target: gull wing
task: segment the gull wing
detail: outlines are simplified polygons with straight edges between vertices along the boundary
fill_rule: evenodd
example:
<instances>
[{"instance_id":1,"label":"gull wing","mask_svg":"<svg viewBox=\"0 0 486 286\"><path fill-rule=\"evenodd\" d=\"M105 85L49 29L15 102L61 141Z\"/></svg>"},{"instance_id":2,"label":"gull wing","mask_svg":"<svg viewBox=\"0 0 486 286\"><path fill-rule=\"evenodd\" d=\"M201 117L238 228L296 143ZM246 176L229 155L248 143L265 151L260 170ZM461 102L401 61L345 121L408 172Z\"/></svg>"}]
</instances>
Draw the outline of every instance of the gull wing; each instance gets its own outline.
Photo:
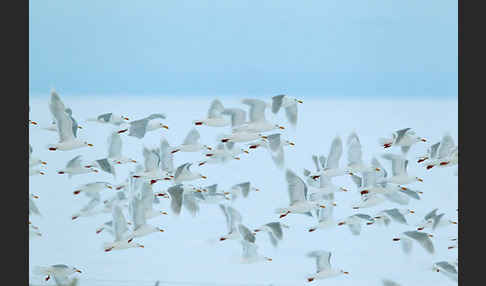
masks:
<instances>
[{"instance_id":1,"label":"gull wing","mask_svg":"<svg viewBox=\"0 0 486 286\"><path fill-rule=\"evenodd\" d=\"M218 184L214 184L212 185L211 185L207 187L204 188L208 191L208 193L213 194L215 194L216 193Z\"/></svg>"},{"instance_id":2,"label":"gull wing","mask_svg":"<svg viewBox=\"0 0 486 286\"><path fill-rule=\"evenodd\" d=\"M98 116L97 115L97 120L100 121L102 121L108 123L110 121L112 114L113 113L105 113L103 114L102 114Z\"/></svg>"},{"instance_id":3,"label":"gull wing","mask_svg":"<svg viewBox=\"0 0 486 286\"><path fill-rule=\"evenodd\" d=\"M418 242L428 253L433 254L434 252L434 247L432 242L430 238L427 233L425 233L417 231L405 231L404 234Z\"/></svg>"},{"instance_id":4,"label":"gull wing","mask_svg":"<svg viewBox=\"0 0 486 286\"><path fill-rule=\"evenodd\" d=\"M116 158L121 156L122 148L122 141L121 137L118 132L113 132L108 138L108 158Z\"/></svg>"},{"instance_id":5,"label":"gull wing","mask_svg":"<svg viewBox=\"0 0 486 286\"><path fill-rule=\"evenodd\" d=\"M181 165L178 167L177 168L175 172L174 177L175 180L181 175L183 171L189 163L184 163L186 164Z\"/></svg>"},{"instance_id":6,"label":"gull wing","mask_svg":"<svg viewBox=\"0 0 486 286\"><path fill-rule=\"evenodd\" d=\"M200 139L200 133L194 128L192 129L191 129L185 138L183 142L183 145L190 145L197 144L199 139Z\"/></svg>"},{"instance_id":7,"label":"gull wing","mask_svg":"<svg viewBox=\"0 0 486 286\"><path fill-rule=\"evenodd\" d=\"M316 260L316 264L317 272L325 271L330 269L331 267L330 260L331 256L331 252L317 250L319 251L313 251L308 253L307 256L311 258L315 258Z\"/></svg>"},{"instance_id":8,"label":"gull wing","mask_svg":"<svg viewBox=\"0 0 486 286\"><path fill-rule=\"evenodd\" d=\"M384 210L385 213L391 218L395 221L399 223L404 224L406 225L407 223L405 216L401 213L400 213L398 209L394 208L395 209Z\"/></svg>"},{"instance_id":9,"label":"gull wing","mask_svg":"<svg viewBox=\"0 0 486 286\"><path fill-rule=\"evenodd\" d=\"M325 206L327 207L323 209L321 208L318 209L318 219L319 223L325 221L332 219L333 214L333 210L334 206L331 204L328 205L330 206Z\"/></svg>"},{"instance_id":10,"label":"gull wing","mask_svg":"<svg viewBox=\"0 0 486 286\"><path fill-rule=\"evenodd\" d=\"M199 205L195 199L193 193L188 192L184 192L183 195L183 199L182 203L185 209L194 217L199 211Z\"/></svg>"},{"instance_id":11,"label":"gull wing","mask_svg":"<svg viewBox=\"0 0 486 286\"><path fill-rule=\"evenodd\" d=\"M438 215L433 218L434 220L434 222L432 228L434 231L435 229L444 215L446 214L443 213L439 215Z\"/></svg>"},{"instance_id":12,"label":"gull wing","mask_svg":"<svg viewBox=\"0 0 486 286\"><path fill-rule=\"evenodd\" d=\"M145 214L144 203L141 197L140 199L139 196L135 195L136 196L133 196L130 202L132 211L132 220L134 224L134 225L133 229L136 230L140 227L146 224L146 219Z\"/></svg>"},{"instance_id":13,"label":"gull wing","mask_svg":"<svg viewBox=\"0 0 486 286\"><path fill-rule=\"evenodd\" d=\"M286 174L286 178L288 186L288 192L291 205L295 202L300 201L305 201L307 197L307 194L308 190L306 185L305 182L292 171L289 169L287 169Z\"/></svg>"},{"instance_id":14,"label":"gull wing","mask_svg":"<svg viewBox=\"0 0 486 286\"><path fill-rule=\"evenodd\" d=\"M245 182L233 186L232 189L237 188L239 188L241 190L243 197L247 198L250 190L250 182Z\"/></svg>"},{"instance_id":15,"label":"gull wing","mask_svg":"<svg viewBox=\"0 0 486 286\"><path fill-rule=\"evenodd\" d=\"M35 206L35 202L33 201L31 196L29 196L29 216L32 213L41 216L40 212L36 205Z\"/></svg>"},{"instance_id":16,"label":"gull wing","mask_svg":"<svg viewBox=\"0 0 486 286\"><path fill-rule=\"evenodd\" d=\"M356 133L354 131L348 138L347 142L348 148L348 165L357 164L363 163L362 162L362 147L359 139Z\"/></svg>"},{"instance_id":17,"label":"gull wing","mask_svg":"<svg viewBox=\"0 0 486 286\"><path fill-rule=\"evenodd\" d=\"M438 210L438 208L437 208L433 210L427 214L424 218L425 221L426 219L426 221L430 219L432 219L438 215L436 214Z\"/></svg>"},{"instance_id":18,"label":"gull wing","mask_svg":"<svg viewBox=\"0 0 486 286\"><path fill-rule=\"evenodd\" d=\"M171 200L171 209L174 214L179 215L181 211L182 202L183 194L183 184L179 184L168 188L167 192L169 193Z\"/></svg>"},{"instance_id":19,"label":"gull wing","mask_svg":"<svg viewBox=\"0 0 486 286\"><path fill-rule=\"evenodd\" d=\"M277 114L280 109L282 105L283 101L283 97L284 99L285 95L277 95L272 97L272 113Z\"/></svg>"},{"instance_id":20,"label":"gull wing","mask_svg":"<svg viewBox=\"0 0 486 286\"><path fill-rule=\"evenodd\" d=\"M356 184L358 188L361 188L363 185L362 178L354 174L352 174L351 177L352 181Z\"/></svg>"},{"instance_id":21,"label":"gull wing","mask_svg":"<svg viewBox=\"0 0 486 286\"><path fill-rule=\"evenodd\" d=\"M82 159L81 161L82 155L77 155L69 161L67 162L66 167L66 168L70 168L81 167L81 165Z\"/></svg>"},{"instance_id":22,"label":"gull wing","mask_svg":"<svg viewBox=\"0 0 486 286\"><path fill-rule=\"evenodd\" d=\"M223 114L232 116L231 117L231 124L232 128L238 127L244 124L246 119L246 112L243 110L239 108L227 108L221 113Z\"/></svg>"},{"instance_id":23,"label":"gull wing","mask_svg":"<svg viewBox=\"0 0 486 286\"><path fill-rule=\"evenodd\" d=\"M242 103L249 106L250 107L249 114L249 118L250 122L258 122L265 121L265 114L266 104L264 101L257 99L244 99L243 98Z\"/></svg>"},{"instance_id":24,"label":"gull wing","mask_svg":"<svg viewBox=\"0 0 486 286\"><path fill-rule=\"evenodd\" d=\"M391 161L392 165L392 172L393 176L398 176L406 173L405 165L407 164L405 159L401 156L393 154L388 153L381 156L385 159Z\"/></svg>"},{"instance_id":25,"label":"gull wing","mask_svg":"<svg viewBox=\"0 0 486 286\"><path fill-rule=\"evenodd\" d=\"M255 243L256 238L254 234L248 228L242 224L239 224L238 227L238 229L241 235L244 240L253 243Z\"/></svg>"},{"instance_id":26,"label":"gull wing","mask_svg":"<svg viewBox=\"0 0 486 286\"><path fill-rule=\"evenodd\" d=\"M295 103L294 103L290 105L285 108L285 113L288 120L291 124L292 125L295 127L297 123L298 113L298 109L296 101Z\"/></svg>"},{"instance_id":27,"label":"gull wing","mask_svg":"<svg viewBox=\"0 0 486 286\"><path fill-rule=\"evenodd\" d=\"M327 160L325 156L321 155L320 157L319 155L319 161L322 169L323 167L323 170L326 166L326 162Z\"/></svg>"},{"instance_id":28,"label":"gull wing","mask_svg":"<svg viewBox=\"0 0 486 286\"><path fill-rule=\"evenodd\" d=\"M453 149L455 146L453 138L448 134L447 134L443 136L443 137L437 152L438 152L438 159L442 159L448 157L451 153Z\"/></svg>"},{"instance_id":29,"label":"gull wing","mask_svg":"<svg viewBox=\"0 0 486 286\"><path fill-rule=\"evenodd\" d=\"M169 150L170 147L168 141L164 138L161 139L160 148L160 166L162 170L170 174L174 173L173 159L173 155Z\"/></svg>"},{"instance_id":30,"label":"gull wing","mask_svg":"<svg viewBox=\"0 0 486 286\"><path fill-rule=\"evenodd\" d=\"M77 137L78 125L77 121L73 118L72 114L72 110L69 108L68 107L65 111L68 115L72 122L72 129L74 137Z\"/></svg>"},{"instance_id":31,"label":"gull wing","mask_svg":"<svg viewBox=\"0 0 486 286\"><path fill-rule=\"evenodd\" d=\"M428 152L431 159L435 159L436 158L438 154L438 150L441 143L439 142L436 143L429 147Z\"/></svg>"},{"instance_id":32,"label":"gull wing","mask_svg":"<svg viewBox=\"0 0 486 286\"><path fill-rule=\"evenodd\" d=\"M236 226L242 222L242 217L240 213L237 210L230 206L228 206L227 209L230 219L231 224L230 225L230 232L236 230Z\"/></svg>"},{"instance_id":33,"label":"gull wing","mask_svg":"<svg viewBox=\"0 0 486 286\"><path fill-rule=\"evenodd\" d=\"M443 269L447 272L455 274L459 274L458 273L455 267L451 264L450 263L445 261L441 261L441 262L434 263Z\"/></svg>"},{"instance_id":34,"label":"gull wing","mask_svg":"<svg viewBox=\"0 0 486 286\"><path fill-rule=\"evenodd\" d=\"M223 104L222 104L220 100L216 99L214 100L213 100L208 111L208 118L219 118L224 110Z\"/></svg>"},{"instance_id":35,"label":"gull wing","mask_svg":"<svg viewBox=\"0 0 486 286\"><path fill-rule=\"evenodd\" d=\"M149 120L145 118L146 119L141 119L133 121L130 122L129 133L128 135L139 139L143 138L146 132Z\"/></svg>"},{"instance_id":36,"label":"gull wing","mask_svg":"<svg viewBox=\"0 0 486 286\"><path fill-rule=\"evenodd\" d=\"M145 147L143 148L143 152L144 162L145 172L150 172L158 168L158 159L156 155L151 151L147 148Z\"/></svg>"},{"instance_id":37,"label":"gull wing","mask_svg":"<svg viewBox=\"0 0 486 286\"><path fill-rule=\"evenodd\" d=\"M127 224L126 220L124 216L121 208L119 205L115 205L112 209L113 222L113 226L115 237L115 241L120 241L123 239L123 235L128 231Z\"/></svg>"},{"instance_id":38,"label":"gull wing","mask_svg":"<svg viewBox=\"0 0 486 286\"><path fill-rule=\"evenodd\" d=\"M312 159L315 165L317 173L318 172L322 171L320 169L320 167L319 160L317 155L312 155Z\"/></svg>"},{"instance_id":39,"label":"gull wing","mask_svg":"<svg viewBox=\"0 0 486 286\"><path fill-rule=\"evenodd\" d=\"M349 224L348 222L347 226L348 224L349 229L353 235L360 235L361 229L361 223L353 223Z\"/></svg>"},{"instance_id":40,"label":"gull wing","mask_svg":"<svg viewBox=\"0 0 486 286\"><path fill-rule=\"evenodd\" d=\"M407 238L403 238L399 241L401 241L401 246L404 253L409 254L411 253L413 245L413 241L411 239Z\"/></svg>"},{"instance_id":41,"label":"gull wing","mask_svg":"<svg viewBox=\"0 0 486 286\"><path fill-rule=\"evenodd\" d=\"M241 240L242 248L242 257L245 259L251 259L259 256L257 252L258 246L254 243L249 242L245 240Z\"/></svg>"},{"instance_id":42,"label":"gull wing","mask_svg":"<svg viewBox=\"0 0 486 286\"><path fill-rule=\"evenodd\" d=\"M420 200L420 197L418 193L416 192L418 191L414 191L407 188L406 190L401 190L401 192L410 197L417 200Z\"/></svg>"},{"instance_id":43,"label":"gull wing","mask_svg":"<svg viewBox=\"0 0 486 286\"><path fill-rule=\"evenodd\" d=\"M401 129L395 132L397 136L394 143L399 143L403 138L407 132L407 131L411 129L412 128L403 128L405 129Z\"/></svg>"},{"instance_id":44,"label":"gull wing","mask_svg":"<svg viewBox=\"0 0 486 286\"><path fill-rule=\"evenodd\" d=\"M335 169L339 168L339 162L343 152L343 145L341 137L338 136L333 139L329 153L327 159L327 163L326 167L331 169Z\"/></svg>"},{"instance_id":45,"label":"gull wing","mask_svg":"<svg viewBox=\"0 0 486 286\"><path fill-rule=\"evenodd\" d=\"M76 138L73 132L73 123L70 117L65 111L65 107L58 94L55 91L51 92L51 96L49 104L49 108L55 120L58 133L59 137L59 142L63 142L73 140Z\"/></svg>"},{"instance_id":46,"label":"gull wing","mask_svg":"<svg viewBox=\"0 0 486 286\"><path fill-rule=\"evenodd\" d=\"M231 227L231 219L226 206L221 204L219 204L219 206L223 213L225 217L227 227L228 231L228 233L231 232L232 228Z\"/></svg>"},{"instance_id":47,"label":"gull wing","mask_svg":"<svg viewBox=\"0 0 486 286\"><path fill-rule=\"evenodd\" d=\"M154 113L156 114L152 114L145 118L148 120L151 120L159 118L161 119L165 119L167 118L165 114L161 113Z\"/></svg>"},{"instance_id":48,"label":"gull wing","mask_svg":"<svg viewBox=\"0 0 486 286\"><path fill-rule=\"evenodd\" d=\"M282 227L280 222L270 222L272 223L267 223L266 226L268 226L270 228L272 233L276 238L280 240L283 239L283 234Z\"/></svg>"}]
</instances>

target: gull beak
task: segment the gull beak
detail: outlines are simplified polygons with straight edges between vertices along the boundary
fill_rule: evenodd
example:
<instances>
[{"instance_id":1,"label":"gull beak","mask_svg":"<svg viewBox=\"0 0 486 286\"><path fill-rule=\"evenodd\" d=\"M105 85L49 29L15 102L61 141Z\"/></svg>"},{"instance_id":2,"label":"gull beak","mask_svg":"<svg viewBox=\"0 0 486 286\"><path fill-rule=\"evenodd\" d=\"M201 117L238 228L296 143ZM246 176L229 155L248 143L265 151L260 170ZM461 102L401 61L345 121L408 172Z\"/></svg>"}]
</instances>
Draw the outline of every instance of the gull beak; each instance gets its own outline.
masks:
<instances>
[{"instance_id":1,"label":"gull beak","mask_svg":"<svg viewBox=\"0 0 486 286\"><path fill-rule=\"evenodd\" d=\"M81 273L83 272L78 269L74 270L79 273Z\"/></svg>"},{"instance_id":2,"label":"gull beak","mask_svg":"<svg viewBox=\"0 0 486 286\"><path fill-rule=\"evenodd\" d=\"M333 202L332 204L333 206L337 206L337 203Z\"/></svg>"},{"instance_id":3,"label":"gull beak","mask_svg":"<svg viewBox=\"0 0 486 286\"><path fill-rule=\"evenodd\" d=\"M161 214L166 215L168 215L168 213L164 211L162 211Z\"/></svg>"},{"instance_id":4,"label":"gull beak","mask_svg":"<svg viewBox=\"0 0 486 286\"><path fill-rule=\"evenodd\" d=\"M126 117L123 117L124 120L129 121L130 119Z\"/></svg>"},{"instance_id":5,"label":"gull beak","mask_svg":"<svg viewBox=\"0 0 486 286\"><path fill-rule=\"evenodd\" d=\"M284 126L279 126L278 128L282 130L286 129L285 128Z\"/></svg>"},{"instance_id":6,"label":"gull beak","mask_svg":"<svg viewBox=\"0 0 486 286\"><path fill-rule=\"evenodd\" d=\"M243 152L247 154L249 154L249 151L245 150Z\"/></svg>"},{"instance_id":7,"label":"gull beak","mask_svg":"<svg viewBox=\"0 0 486 286\"><path fill-rule=\"evenodd\" d=\"M295 146L295 143L291 142L289 142L290 147L291 146Z\"/></svg>"},{"instance_id":8,"label":"gull beak","mask_svg":"<svg viewBox=\"0 0 486 286\"><path fill-rule=\"evenodd\" d=\"M160 232L164 232L164 230L163 229L159 229Z\"/></svg>"},{"instance_id":9,"label":"gull beak","mask_svg":"<svg viewBox=\"0 0 486 286\"><path fill-rule=\"evenodd\" d=\"M207 179L207 177L202 175L201 176L202 179Z\"/></svg>"},{"instance_id":10,"label":"gull beak","mask_svg":"<svg viewBox=\"0 0 486 286\"><path fill-rule=\"evenodd\" d=\"M340 222L339 221L338 226L341 226L345 224L345 222Z\"/></svg>"},{"instance_id":11,"label":"gull beak","mask_svg":"<svg viewBox=\"0 0 486 286\"><path fill-rule=\"evenodd\" d=\"M46 165L48 164L44 161L41 161L41 164Z\"/></svg>"},{"instance_id":12,"label":"gull beak","mask_svg":"<svg viewBox=\"0 0 486 286\"><path fill-rule=\"evenodd\" d=\"M234 157L235 160L240 160L240 158L238 157Z\"/></svg>"},{"instance_id":13,"label":"gull beak","mask_svg":"<svg viewBox=\"0 0 486 286\"><path fill-rule=\"evenodd\" d=\"M109 185L105 186L110 189L114 188L113 187Z\"/></svg>"},{"instance_id":14,"label":"gull beak","mask_svg":"<svg viewBox=\"0 0 486 286\"><path fill-rule=\"evenodd\" d=\"M379 168L375 168L376 171L381 171L381 169Z\"/></svg>"},{"instance_id":15,"label":"gull beak","mask_svg":"<svg viewBox=\"0 0 486 286\"><path fill-rule=\"evenodd\" d=\"M318 207L322 208L326 208L326 206L325 205L321 205Z\"/></svg>"},{"instance_id":16,"label":"gull beak","mask_svg":"<svg viewBox=\"0 0 486 286\"><path fill-rule=\"evenodd\" d=\"M399 241L401 239L399 238L393 238L393 241Z\"/></svg>"},{"instance_id":17,"label":"gull beak","mask_svg":"<svg viewBox=\"0 0 486 286\"><path fill-rule=\"evenodd\" d=\"M298 103L302 104L304 102L301 100L297 100Z\"/></svg>"},{"instance_id":18,"label":"gull beak","mask_svg":"<svg viewBox=\"0 0 486 286\"><path fill-rule=\"evenodd\" d=\"M227 192L222 193L225 195L229 195L231 193Z\"/></svg>"},{"instance_id":19,"label":"gull beak","mask_svg":"<svg viewBox=\"0 0 486 286\"><path fill-rule=\"evenodd\" d=\"M263 135L259 137L261 137L261 138L266 140L268 137Z\"/></svg>"},{"instance_id":20,"label":"gull beak","mask_svg":"<svg viewBox=\"0 0 486 286\"><path fill-rule=\"evenodd\" d=\"M255 191L261 191L257 188L255 188Z\"/></svg>"},{"instance_id":21,"label":"gull beak","mask_svg":"<svg viewBox=\"0 0 486 286\"><path fill-rule=\"evenodd\" d=\"M342 273L348 275L350 273L346 271L345 271Z\"/></svg>"},{"instance_id":22,"label":"gull beak","mask_svg":"<svg viewBox=\"0 0 486 286\"><path fill-rule=\"evenodd\" d=\"M409 211L410 213L414 214L415 212L416 211L410 210Z\"/></svg>"},{"instance_id":23,"label":"gull beak","mask_svg":"<svg viewBox=\"0 0 486 286\"><path fill-rule=\"evenodd\" d=\"M210 151L213 149L209 146L206 146L207 150L211 150Z\"/></svg>"},{"instance_id":24,"label":"gull beak","mask_svg":"<svg viewBox=\"0 0 486 286\"><path fill-rule=\"evenodd\" d=\"M41 175L45 175L45 173L41 171L38 173Z\"/></svg>"},{"instance_id":25,"label":"gull beak","mask_svg":"<svg viewBox=\"0 0 486 286\"><path fill-rule=\"evenodd\" d=\"M90 143L86 144L91 147L95 146L94 145Z\"/></svg>"},{"instance_id":26,"label":"gull beak","mask_svg":"<svg viewBox=\"0 0 486 286\"><path fill-rule=\"evenodd\" d=\"M162 127L168 130L170 128L166 125L162 125Z\"/></svg>"},{"instance_id":27,"label":"gull beak","mask_svg":"<svg viewBox=\"0 0 486 286\"><path fill-rule=\"evenodd\" d=\"M34 195L33 194L33 198L38 199L39 197L40 196Z\"/></svg>"},{"instance_id":28,"label":"gull beak","mask_svg":"<svg viewBox=\"0 0 486 286\"><path fill-rule=\"evenodd\" d=\"M83 129L83 127L82 126L78 126L78 129Z\"/></svg>"},{"instance_id":29,"label":"gull beak","mask_svg":"<svg viewBox=\"0 0 486 286\"><path fill-rule=\"evenodd\" d=\"M424 138L421 138L422 143L423 142L427 142L428 141Z\"/></svg>"},{"instance_id":30,"label":"gull beak","mask_svg":"<svg viewBox=\"0 0 486 286\"><path fill-rule=\"evenodd\" d=\"M431 234L427 235L431 238L435 237Z\"/></svg>"},{"instance_id":31,"label":"gull beak","mask_svg":"<svg viewBox=\"0 0 486 286\"><path fill-rule=\"evenodd\" d=\"M419 182L423 182L423 179L419 178L417 179Z\"/></svg>"},{"instance_id":32,"label":"gull beak","mask_svg":"<svg viewBox=\"0 0 486 286\"><path fill-rule=\"evenodd\" d=\"M138 246L141 248L144 248L144 246L142 245Z\"/></svg>"},{"instance_id":33,"label":"gull beak","mask_svg":"<svg viewBox=\"0 0 486 286\"><path fill-rule=\"evenodd\" d=\"M30 123L34 125L37 125L37 122L29 120Z\"/></svg>"},{"instance_id":34,"label":"gull beak","mask_svg":"<svg viewBox=\"0 0 486 286\"><path fill-rule=\"evenodd\" d=\"M133 160L129 160L133 163L137 163L137 161L132 159Z\"/></svg>"},{"instance_id":35,"label":"gull beak","mask_svg":"<svg viewBox=\"0 0 486 286\"><path fill-rule=\"evenodd\" d=\"M196 192L201 193L203 192L199 189L197 189Z\"/></svg>"}]
</instances>

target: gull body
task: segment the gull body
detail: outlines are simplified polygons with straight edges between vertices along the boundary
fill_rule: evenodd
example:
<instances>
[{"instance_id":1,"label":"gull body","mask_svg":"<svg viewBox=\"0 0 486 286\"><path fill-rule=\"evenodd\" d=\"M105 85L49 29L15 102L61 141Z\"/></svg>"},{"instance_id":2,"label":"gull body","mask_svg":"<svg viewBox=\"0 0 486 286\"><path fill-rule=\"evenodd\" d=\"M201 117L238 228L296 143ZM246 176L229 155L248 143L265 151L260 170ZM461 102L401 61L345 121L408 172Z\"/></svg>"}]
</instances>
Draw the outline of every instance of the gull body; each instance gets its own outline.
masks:
<instances>
[{"instance_id":1,"label":"gull body","mask_svg":"<svg viewBox=\"0 0 486 286\"><path fill-rule=\"evenodd\" d=\"M52 90L49 104L49 108L55 120L57 128L57 132L59 137L58 143L48 145L48 149L52 151L59 150L65 151L93 145L83 140L76 138L76 134L73 133L73 120L71 116L67 112L66 114L66 109L58 94Z\"/></svg>"},{"instance_id":2,"label":"gull body","mask_svg":"<svg viewBox=\"0 0 486 286\"><path fill-rule=\"evenodd\" d=\"M111 124L117 126L119 126L129 121L129 118L125 116L112 113L105 113L100 115L99 115L95 118L91 118L87 119L87 121L100 123L105 124Z\"/></svg>"},{"instance_id":3,"label":"gull body","mask_svg":"<svg viewBox=\"0 0 486 286\"><path fill-rule=\"evenodd\" d=\"M273 96L272 99L272 112L273 114L277 114L280 110L280 109L284 108L285 110L286 117L287 119L294 128L297 124L298 112L297 104L303 103L303 101L289 96L288 95L280 94L282 95Z\"/></svg>"},{"instance_id":4,"label":"gull body","mask_svg":"<svg viewBox=\"0 0 486 286\"><path fill-rule=\"evenodd\" d=\"M307 253L307 257L316 259L316 273L308 277L306 281L311 282L315 280L319 280L338 276L342 274L349 274L349 273L341 269L332 268L330 261L331 256L331 252L318 250Z\"/></svg>"},{"instance_id":5,"label":"gull body","mask_svg":"<svg viewBox=\"0 0 486 286\"><path fill-rule=\"evenodd\" d=\"M280 219L291 213L295 213L304 214L312 216L311 211L320 207L324 209L325 205L312 201L308 200L308 190L307 186L303 180L299 177L291 170L287 169L286 174L287 186L290 203L289 207L277 209L276 212L280 214Z\"/></svg>"},{"instance_id":6,"label":"gull body","mask_svg":"<svg viewBox=\"0 0 486 286\"><path fill-rule=\"evenodd\" d=\"M83 156L80 155L76 156L67 163L65 168L61 169L56 172L59 174L68 174L69 178L70 178L75 175L90 173L96 173L99 171L98 170L88 167L82 166L81 161L82 163L82 157Z\"/></svg>"},{"instance_id":7,"label":"gull body","mask_svg":"<svg viewBox=\"0 0 486 286\"><path fill-rule=\"evenodd\" d=\"M193 122L196 126L205 125L205 126L218 127L223 127L228 126L231 124L231 120L227 117L223 116L222 112L224 111L224 107L220 100L216 99L212 101L206 118L201 120L197 120Z\"/></svg>"}]
</instances>

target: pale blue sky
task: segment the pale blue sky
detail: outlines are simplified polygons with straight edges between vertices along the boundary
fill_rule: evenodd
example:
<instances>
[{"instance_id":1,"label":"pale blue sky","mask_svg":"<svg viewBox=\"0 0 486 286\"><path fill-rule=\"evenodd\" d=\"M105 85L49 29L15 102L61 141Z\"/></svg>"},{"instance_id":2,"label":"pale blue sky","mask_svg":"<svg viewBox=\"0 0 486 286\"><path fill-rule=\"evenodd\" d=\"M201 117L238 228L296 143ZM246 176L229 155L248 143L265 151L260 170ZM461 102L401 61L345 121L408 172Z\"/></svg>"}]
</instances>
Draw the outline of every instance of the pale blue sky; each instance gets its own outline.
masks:
<instances>
[{"instance_id":1,"label":"pale blue sky","mask_svg":"<svg viewBox=\"0 0 486 286\"><path fill-rule=\"evenodd\" d=\"M327 95L342 95L457 96L457 1L447 0L420 1L416 0L358 1L329 0L325 1L250 0L246 1L213 0L143 1L92 1L30 0L29 22L29 83L31 93L46 92L53 87L65 93L170 93L217 94L248 93L271 95L282 92Z\"/></svg>"}]
</instances>

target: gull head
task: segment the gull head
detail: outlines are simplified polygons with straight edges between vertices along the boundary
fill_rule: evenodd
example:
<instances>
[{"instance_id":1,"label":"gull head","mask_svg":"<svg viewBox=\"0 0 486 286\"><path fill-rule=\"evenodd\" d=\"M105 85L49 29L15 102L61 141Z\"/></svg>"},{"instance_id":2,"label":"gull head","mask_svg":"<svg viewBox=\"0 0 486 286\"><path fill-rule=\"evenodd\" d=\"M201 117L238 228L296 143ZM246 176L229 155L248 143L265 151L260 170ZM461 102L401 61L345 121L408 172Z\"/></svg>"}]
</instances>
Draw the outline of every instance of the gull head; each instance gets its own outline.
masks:
<instances>
[{"instance_id":1,"label":"gull head","mask_svg":"<svg viewBox=\"0 0 486 286\"><path fill-rule=\"evenodd\" d=\"M168 126L162 123L159 123L160 128L164 128L168 130L170 128Z\"/></svg>"},{"instance_id":2,"label":"gull head","mask_svg":"<svg viewBox=\"0 0 486 286\"><path fill-rule=\"evenodd\" d=\"M295 143L288 140L285 141L287 145L292 146L292 147L295 146Z\"/></svg>"}]
</instances>

